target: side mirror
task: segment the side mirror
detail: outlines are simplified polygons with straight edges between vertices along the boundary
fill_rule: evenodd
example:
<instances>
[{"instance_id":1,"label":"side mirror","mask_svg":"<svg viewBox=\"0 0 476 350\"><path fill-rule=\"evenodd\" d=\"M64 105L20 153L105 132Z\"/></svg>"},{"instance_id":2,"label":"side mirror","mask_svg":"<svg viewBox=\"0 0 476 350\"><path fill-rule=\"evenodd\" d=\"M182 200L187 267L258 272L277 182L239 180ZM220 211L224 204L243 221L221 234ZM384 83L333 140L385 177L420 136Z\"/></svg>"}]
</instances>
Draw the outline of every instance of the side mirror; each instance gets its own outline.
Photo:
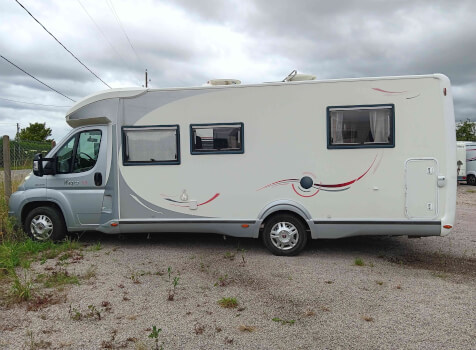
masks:
<instances>
[{"instance_id":1,"label":"side mirror","mask_svg":"<svg viewBox=\"0 0 476 350\"><path fill-rule=\"evenodd\" d=\"M44 175L55 175L56 173L56 160L57 160L56 156L52 158L43 158L42 154L40 153L39 153L34 156L33 163L33 172L35 176L37 176L41 177ZM46 162L46 164L43 163Z\"/></svg>"},{"instance_id":2,"label":"side mirror","mask_svg":"<svg viewBox=\"0 0 476 350\"><path fill-rule=\"evenodd\" d=\"M36 176L42 177L44 175L43 168L43 157L41 153L39 153L35 155L33 159L33 174Z\"/></svg>"}]
</instances>

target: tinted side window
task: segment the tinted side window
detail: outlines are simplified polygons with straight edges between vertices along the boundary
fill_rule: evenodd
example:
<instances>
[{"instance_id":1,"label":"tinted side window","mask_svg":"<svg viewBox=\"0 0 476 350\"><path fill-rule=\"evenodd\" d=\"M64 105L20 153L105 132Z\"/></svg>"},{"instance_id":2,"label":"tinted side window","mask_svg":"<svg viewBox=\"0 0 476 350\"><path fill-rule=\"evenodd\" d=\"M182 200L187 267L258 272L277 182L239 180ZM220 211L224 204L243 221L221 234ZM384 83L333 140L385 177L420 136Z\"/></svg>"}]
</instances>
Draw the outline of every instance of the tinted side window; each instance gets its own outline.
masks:
<instances>
[{"instance_id":1,"label":"tinted side window","mask_svg":"<svg viewBox=\"0 0 476 350\"><path fill-rule=\"evenodd\" d=\"M98 130L88 130L75 135L64 144L56 153L57 161L57 174L74 173L78 173L87 171L93 168L96 163L99 153L102 132Z\"/></svg>"},{"instance_id":2,"label":"tinted side window","mask_svg":"<svg viewBox=\"0 0 476 350\"><path fill-rule=\"evenodd\" d=\"M179 129L177 124L172 126L155 126L133 127L123 127L123 159L124 165L138 165L161 164L165 165L170 164L180 164Z\"/></svg>"},{"instance_id":3,"label":"tinted side window","mask_svg":"<svg viewBox=\"0 0 476 350\"><path fill-rule=\"evenodd\" d=\"M240 153L244 153L243 138L243 123L226 123L222 124L193 124L190 126L191 130L191 153L193 154Z\"/></svg>"},{"instance_id":4,"label":"tinted side window","mask_svg":"<svg viewBox=\"0 0 476 350\"><path fill-rule=\"evenodd\" d=\"M62 173L71 173L71 167L73 159L73 155L75 143L76 143L77 135L75 135L64 145L58 150L56 154L57 158L57 173L61 174Z\"/></svg>"},{"instance_id":5,"label":"tinted side window","mask_svg":"<svg viewBox=\"0 0 476 350\"><path fill-rule=\"evenodd\" d=\"M328 148L366 148L389 147L394 147L394 109L393 105L380 105L378 106L356 106L328 107Z\"/></svg>"},{"instance_id":6,"label":"tinted side window","mask_svg":"<svg viewBox=\"0 0 476 350\"><path fill-rule=\"evenodd\" d=\"M77 146L76 154L72 172L77 173L87 171L93 168L96 163L99 153L100 145L102 136L101 131L97 130L90 131L86 131L79 134L79 139Z\"/></svg>"}]
</instances>

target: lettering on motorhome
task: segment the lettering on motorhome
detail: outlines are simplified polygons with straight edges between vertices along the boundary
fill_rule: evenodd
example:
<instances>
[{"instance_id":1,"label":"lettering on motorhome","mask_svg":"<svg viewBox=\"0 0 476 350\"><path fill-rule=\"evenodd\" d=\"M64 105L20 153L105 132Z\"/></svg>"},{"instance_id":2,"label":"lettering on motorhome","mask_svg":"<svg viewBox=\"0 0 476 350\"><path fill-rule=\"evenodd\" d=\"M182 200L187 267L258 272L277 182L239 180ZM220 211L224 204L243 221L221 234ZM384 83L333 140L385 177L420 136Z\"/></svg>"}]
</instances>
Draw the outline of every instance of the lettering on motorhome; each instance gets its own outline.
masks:
<instances>
[{"instance_id":1,"label":"lettering on motorhome","mask_svg":"<svg viewBox=\"0 0 476 350\"><path fill-rule=\"evenodd\" d=\"M69 186L77 186L81 183L79 181L67 180L68 179L64 180L64 185Z\"/></svg>"}]
</instances>

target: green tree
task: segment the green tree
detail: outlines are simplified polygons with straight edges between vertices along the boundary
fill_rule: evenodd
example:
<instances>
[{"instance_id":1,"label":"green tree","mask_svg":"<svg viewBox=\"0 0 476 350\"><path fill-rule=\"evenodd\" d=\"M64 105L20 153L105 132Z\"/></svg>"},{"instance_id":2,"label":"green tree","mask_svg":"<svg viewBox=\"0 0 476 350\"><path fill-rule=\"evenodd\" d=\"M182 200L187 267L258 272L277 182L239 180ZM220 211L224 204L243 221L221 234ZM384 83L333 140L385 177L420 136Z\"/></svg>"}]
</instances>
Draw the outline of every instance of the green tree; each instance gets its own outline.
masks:
<instances>
[{"instance_id":1,"label":"green tree","mask_svg":"<svg viewBox=\"0 0 476 350\"><path fill-rule=\"evenodd\" d=\"M47 138L51 136L52 132L51 128L47 128L45 123L30 123L28 127L21 129L17 137L18 140L25 141L53 141Z\"/></svg>"},{"instance_id":2,"label":"green tree","mask_svg":"<svg viewBox=\"0 0 476 350\"><path fill-rule=\"evenodd\" d=\"M476 141L476 127L475 122L473 122L468 119L466 121L457 123L456 128L456 135L457 141Z\"/></svg>"}]
</instances>

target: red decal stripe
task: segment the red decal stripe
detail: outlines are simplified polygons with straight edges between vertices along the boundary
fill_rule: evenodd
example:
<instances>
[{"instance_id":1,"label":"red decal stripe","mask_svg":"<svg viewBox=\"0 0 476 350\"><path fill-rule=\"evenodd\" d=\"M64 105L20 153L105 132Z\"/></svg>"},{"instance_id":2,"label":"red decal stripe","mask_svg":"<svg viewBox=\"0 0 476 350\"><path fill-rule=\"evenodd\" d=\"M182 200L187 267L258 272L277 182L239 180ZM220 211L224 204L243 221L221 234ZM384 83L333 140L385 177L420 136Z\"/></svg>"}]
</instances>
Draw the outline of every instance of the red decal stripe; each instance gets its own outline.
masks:
<instances>
[{"instance_id":1,"label":"red decal stripe","mask_svg":"<svg viewBox=\"0 0 476 350\"><path fill-rule=\"evenodd\" d=\"M377 156L376 156L373 161L369 168L360 176L357 178L348 182L337 184L325 185L327 184L319 184L319 187L335 188L348 186L358 181L366 175L370 170L375 162L377 158Z\"/></svg>"},{"instance_id":2,"label":"red decal stripe","mask_svg":"<svg viewBox=\"0 0 476 350\"><path fill-rule=\"evenodd\" d=\"M214 196L207 201L199 204L197 206L205 205L206 204L212 201L217 198L220 194L218 193L217 192Z\"/></svg>"},{"instance_id":3,"label":"red decal stripe","mask_svg":"<svg viewBox=\"0 0 476 350\"><path fill-rule=\"evenodd\" d=\"M378 88L372 88L372 89L377 91L387 93L391 93L393 94L404 93L408 91L404 91L396 92L388 91Z\"/></svg>"},{"instance_id":4,"label":"red decal stripe","mask_svg":"<svg viewBox=\"0 0 476 350\"><path fill-rule=\"evenodd\" d=\"M306 196L307 195L303 195L299 193L298 193L293 183L292 186L292 187L295 193L302 197L308 198L311 197L315 196L320 190L318 189L314 194Z\"/></svg>"}]
</instances>

